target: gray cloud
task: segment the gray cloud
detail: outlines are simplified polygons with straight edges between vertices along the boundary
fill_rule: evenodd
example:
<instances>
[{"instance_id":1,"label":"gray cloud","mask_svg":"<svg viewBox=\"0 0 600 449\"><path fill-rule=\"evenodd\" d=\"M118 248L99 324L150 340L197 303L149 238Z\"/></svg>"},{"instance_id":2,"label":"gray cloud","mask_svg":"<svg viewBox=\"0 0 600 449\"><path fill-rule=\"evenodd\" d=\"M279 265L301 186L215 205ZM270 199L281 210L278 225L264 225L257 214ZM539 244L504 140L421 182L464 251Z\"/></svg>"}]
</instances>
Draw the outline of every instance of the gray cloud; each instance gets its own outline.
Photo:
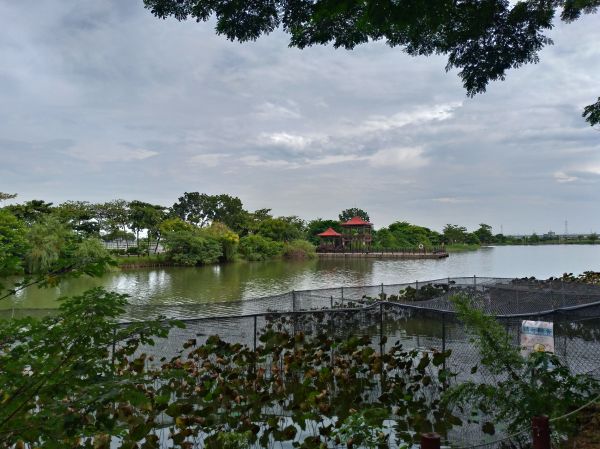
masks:
<instances>
[{"instance_id":1,"label":"gray cloud","mask_svg":"<svg viewBox=\"0 0 600 449\"><path fill-rule=\"evenodd\" d=\"M285 36L277 32L254 43L236 44L214 35L211 25L157 20L138 2L75 0L29 0L0 3L4 25L0 33L0 137L0 191L18 191L22 200L37 198L58 202L70 199L106 200L119 197L171 204L184 191L225 192L240 196L248 208L272 207L276 214L298 214L306 218L335 216L339 209L355 206L367 208L378 226L400 218L438 228L449 222L474 226L483 221L509 232L560 230L566 217L572 230L600 229L600 209L597 201L600 184L600 135L581 120L581 109L598 95L600 60L598 17L591 15L572 25L559 25L552 33L557 45L542 51L541 63L510 72L506 81L492 84L485 95L467 99L456 73L445 73L443 57L411 58L378 42L348 52L327 47L289 50Z\"/></svg>"}]
</instances>

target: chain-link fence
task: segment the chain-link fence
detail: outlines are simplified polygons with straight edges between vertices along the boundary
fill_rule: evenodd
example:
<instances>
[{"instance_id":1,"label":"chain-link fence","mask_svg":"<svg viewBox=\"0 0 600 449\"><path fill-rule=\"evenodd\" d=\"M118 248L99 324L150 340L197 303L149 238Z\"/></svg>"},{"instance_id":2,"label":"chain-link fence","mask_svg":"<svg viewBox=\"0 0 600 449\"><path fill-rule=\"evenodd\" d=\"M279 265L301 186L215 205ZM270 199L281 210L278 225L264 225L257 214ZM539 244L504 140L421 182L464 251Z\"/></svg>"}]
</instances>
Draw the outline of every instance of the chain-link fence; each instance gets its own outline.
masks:
<instances>
[{"instance_id":1,"label":"chain-link fence","mask_svg":"<svg viewBox=\"0 0 600 449\"><path fill-rule=\"evenodd\" d=\"M180 317L185 314L197 317L184 319L185 328L172 330L169 336L154 347L144 349L166 358L177 356L184 343L193 339L200 346L209 336L217 335L226 342L243 344L256 350L260 337L267 325L275 319L282 321L290 334L301 332L308 337L323 334L340 337L368 336L374 349L382 353L391 342L400 342L404 348L425 352L452 350L445 364L455 375L453 382L473 380L494 384L501 379L481 367L475 372L472 368L480 362L480 355L465 327L457 319L451 296L460 293L468 295L477 308L497 317L515 343L519 345L522 319L550 321L554 324L555 354L576 374L588 373L600 378L600 286L545 280L465 277L418 281L408 284L382 285L297 291L275 296L243 301L212 303L176 309L154 307L153 313ZM466 424L451 431L445 438L455 446L492 448L525 445L530 439L527 431L508 440L500 441L501 431L492 437L483 433L478 426ZM131 319L139 308L133 307L127 311ZM145 308L141 316L148 316L149 308ZM373 398L379 393L372 391Z\"/></svg>"}]
</instances>

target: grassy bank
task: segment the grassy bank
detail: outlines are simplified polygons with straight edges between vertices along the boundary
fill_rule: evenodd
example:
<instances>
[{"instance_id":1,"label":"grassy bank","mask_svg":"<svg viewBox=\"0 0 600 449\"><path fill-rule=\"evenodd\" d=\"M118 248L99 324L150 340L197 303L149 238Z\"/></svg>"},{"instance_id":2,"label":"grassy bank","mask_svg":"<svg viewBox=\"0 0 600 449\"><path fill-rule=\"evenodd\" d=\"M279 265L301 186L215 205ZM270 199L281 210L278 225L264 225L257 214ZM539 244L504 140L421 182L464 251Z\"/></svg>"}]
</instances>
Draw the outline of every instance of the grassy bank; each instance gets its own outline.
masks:
<instances>
[{"instance_id":1,"label":"grassy bank","mask_svg":"<svg viewBox=\"0 0 600 449\"><path fill-rule=\"evenodd\" d=\"M467 244L457 243L455 244L450 244L445 246L444 249L449 253L453 253L469 251L473 251L481 248L481 244Z\"/></svg>"},{"instance_id":2,"label":"grassy bank","mask_svg":"<svg viewBox=\"0 0 600 449\"><path fill-rule=\"evenodd\" d=\"M166 256L162 254L150 254L152 255L132 256L116 256L114 257L117 262L117 266L121 268L137 268L159 266L171 266L174 264L167 260Z\"/></svg>"}]
</instances>

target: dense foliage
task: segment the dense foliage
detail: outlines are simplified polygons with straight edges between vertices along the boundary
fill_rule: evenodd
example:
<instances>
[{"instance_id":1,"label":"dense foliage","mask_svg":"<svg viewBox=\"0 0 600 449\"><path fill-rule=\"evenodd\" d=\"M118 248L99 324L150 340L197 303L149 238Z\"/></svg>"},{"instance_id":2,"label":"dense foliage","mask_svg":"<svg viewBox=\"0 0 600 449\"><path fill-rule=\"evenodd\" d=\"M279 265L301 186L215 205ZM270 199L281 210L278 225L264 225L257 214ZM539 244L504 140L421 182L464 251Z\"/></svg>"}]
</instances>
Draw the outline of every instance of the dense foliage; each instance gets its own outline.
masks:
<instances>
[{"instance_id":1,"label":"dense foliage","mask_svg":"<svg viewBox=\"0 0 600 449\"><path fill-rule=\"evenodd\" d=\"M282 255L285 259L294 260L311 259L316 257L316 253L314 245L307 241L303 240L294 240L285 244L282 251Z\"/></svg>"},{"instance_id":2,"label":"dense foliage","mask_svg":"<svg viewBox=\"0 0 600 449\"><path fill-rule=\"evenodd\" d=\"M441 366L448 354L403 349L398 343L388 345L383 353L376 351L369 336L341 338L328 335L330 323L318 314L291 319L273 316L259 338L257 349L211 336L202 344L190 339L173 359L158 362L144 353L143 347L166 335L174 322L163 321L118 325L115 320L127 302L125 296L94 289L80 296L63 301L59 316L38 321L31 319L0 321L0 389L3 405L0 409L0 443L1 447L96 448L155 448L159 445L158 429L167 427L170 435L169 447L187 448L194 439L201 438L207 448L243 447L257 441L264 447L275 442L293 442L295 447L317 449L348 440L353 432L356 445L385 440L392 432L399 441L412 442L420 432L435 430L443 432L457 420L443 408L439 399L448 374ZM289 331L293 327L322 329L310 337L299 331ZM383 435L384 421L392 416L393 423Z\"/></svg>"},{"instance_id":3,"label":"dense foliage","mask_svg":"<svg viewBox=\"0 0 600 449\"><path fill-rule=\"evenodd\" d=\"M600 5L600 0L558 0L552 1L526 0L515 2L504 0L472 1L428 0L424 1L402 0L351 0L341 1L321 0L309 1L263 0L233 2L228 0L144 0L146 7L158 18L174 17L178 20L193 19L201 22L215 18L217 32L232 40L244 41L253 40L280 27L290 35L290 46L304 48L308 46L330 44L348 49L376 40L383 40L392 47L400 47L410 55L445 54L448 58L446 69L457 68L469 96L484 92L489 81L504 80L507 70L539 61L539 51L553 42L546 34L553 28L556 14L560 12L561 19L568 23L577 20L581 15L595 13ZM583 115L591 125L600 124L600 100L584 109Z\"/></svg>"},{"instance_id":4,"label":"dense foliage","mask_svg":"<svg viewBox=\"0 0 600 449\"><path fill-rule=\"evenodd\" d=\"M280 253L283 247L282 243L274 241L260 235L249 235L240 239L239 249L241 253L247 260L256 261L265 260Z\"/></svg>"},{"instance_id":5,"label":"dense foliage","mask_svg":"<svg viewBox=\"0 0 600 449\"><path fill-rule=\"evenodd\" d=\"M115 320L121 314L126 303L126 296L95 289L73 298L63 299L58 316L39 320L28 318L8 321L0 320L0 447L39 447L60 449L80 447L109 448L110 436L124 434L122 447L126 448L131 440L138 441L137 436L147 432L136 410L146 403L139 384L150 380L143 374L145 361L143 355L135 358L134 353L140 344L152 344L155 336L164 336L173 323L163 322L149 322L118 325Z\"/></svg>"},{"instance_id":6,"label":"dense foliage","mask_svg":"<svg viewBox=\"0 0 600 449\"><path fill-rule=\"evenodd\" d=\"M297 216L272 216L269 209L261 209L251 212L244 209L241 199L227 195L211 195L187 191L171 208L140 201L115 200L96 204L83 201L67 201L57 206L39 199L0 207L0 277L12 274L46 275L72 269L76 258L81 257L86 264L94 259L105 260L111 259L100 241L111 248L110 253L120 257L119 263L129 265L164 263L183 265L197 265L232 261L241 257L250 260L264 260L276 257L295 259L313 257L313 249L322 243L318 235L330 227L340 233L347 233L340 223L357 215L368 221L369 215L365 210L358 208L345 209L339 214L340 220L318 218L307 222ZM574 239L558 236L554 234L511 237L492 233L492 227L484 223L471 233L463 226L449 224L440 232L406 222L400 221L373 231L372 250L432 249L445 245L453 250L472 249L484 244L600 243L598 235L594 233ZM137 263L125 256L149 256ZM6 199L14 199L14 195L5 195Z\"/></svg>"},{"instance_id":7,"label":"dense foliage","mask_svg":"<svg viewBox=\"0 0 600 449\"><path fill-rule=\"evenodd\" d=\"M570 371L556 355L544 352L533 352L529 355L522 355L519 347L514 345L512 338L494 318L471 306L470 299L463 295L454 295L452 299L462 320L478 345L481 357L479 365L473 367L472 374L483 368L498 379L495 383L469 381L454 386L447 394L447 402L465 411L471 411L472 421L480 423L484 432L495 433L494 423L507 423L509 433L528 430L531 417L545 415L551 418L558 418L586 403L600 392L600 383L590 375L574 375ZM573 423L572 419L561 419L553 423L553 430L558 434L569 430ZM480 416L486 416L485 420L481 421Z\"/></svg>"}]
</instances>

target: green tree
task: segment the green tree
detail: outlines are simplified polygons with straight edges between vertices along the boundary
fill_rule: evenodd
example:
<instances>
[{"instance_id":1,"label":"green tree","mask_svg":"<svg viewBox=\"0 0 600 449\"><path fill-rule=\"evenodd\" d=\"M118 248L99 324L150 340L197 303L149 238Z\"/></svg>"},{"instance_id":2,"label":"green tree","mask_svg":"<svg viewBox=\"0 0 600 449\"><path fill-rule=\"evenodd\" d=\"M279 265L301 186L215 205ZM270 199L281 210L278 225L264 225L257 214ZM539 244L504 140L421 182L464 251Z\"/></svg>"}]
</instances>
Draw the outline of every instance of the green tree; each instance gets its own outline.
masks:
<instances>
[{"instance_id":1,"label":"green tree","mask_svg":"<svg viewBox=\"0 0 600 449\"><path fill-rule=\"evenodd\" d=\"M53 214L59 217L61 221L65 222L79 234L87 236L99 236L100 227L96 218L96 207L87 201L67 201L54 208Z\"/></svg>"},{"instance_id":2,"label":"green tree","mask_svg":"<svg viewBox=\"0 0 600 449\"><path fill-rule=\"evenodd\" d=\"M350 209L343 210L339 215L339 219L341 222L345 222L357 216L368 222L370 221L369 216L367 212L361 209L357 208L348 208Z\"/></svg>"},{"instance_id":3,"label":"green tree","mask_svg":"<svg viewBox=\"0 0 600 449\"><path fill-rule=\"evenodd\" d=\"M233 2L229 0L144 0L145 6L158 18L174 17L178 20L192 19L205 22L214 17L217 33L241 42L253 40L280 27L291 36L289 46L301 48L332 43L336 47L351 49L358 45L382 39L391 47L400 47L410 55L445 54L448 58L446 70L457 68L469 97L485 91L488 82L505 79L507 70L538 61L540 51L553 41L546 35L554 25L556 14L569 24L584 14L596 13L600 0L557 0L551 1L527 0L512 2L507 0L485 1L465 1L431 0L416 3L412 0L352 0L341 2L326 0L305 1L263 0ZM585 108L583 114L591 125L600 124L600 97L597 102Z\"/></svg>"},{"instance_id":4,"label":"green tree","mask_svg":"<svg viewBox=\"0 0 600 449\"><path fill-rule=\"evenodd\" d=\"M218 221L225 224L236 232L242 230L247 219L247 212L243 209L243 205L240 199L226 194L216 195L201 194L198 192L185 192L171 208L173 214L186 221L201 227L207 226L213 221Z\"/></svg>"},{"instance_id":5,"label":"green tree","mask_svg":"<svg viewBox=\"0 0 600 449\"><path fill-rule=\"evenodd\" d=\"M477 234L475 233L468 233L466 234L465 243L466 243L470 245L477 245L481 244L481 242Z\"/></svg>"},{"instance_id":6,"label":"green tree","mask_svg":"<svg viewBox=\"0 0 600 449\"><path fill-rule=\"evenodd\" d=\"M217 222L213 222L210 226L201 230L201 235L212 238L220 243L222 248L223 260L226 261L232 261L235 257L239 243L239 235L234 232L228 227L225 224Z\"/></svg>"},{"instance_id":7,"label":"green tree","mask_svg":"<svg viewBox=\"0 0 600 449\"><path fill-rule=\"evenodd\" d=\"M190 232L188 231L178 231L164 234L164 244L167 250L167 257L174 262L182 265L191 266L216 263L223 255L221 244L216 239L201 236L197 231Z\"/></svg>"},{"instance_id":8,"label":"green tree","mask_svg":"<svg viewBox=\"0 0 600 449\"><path fill-rule=\"evenodd\" d=\"M147 248L148 255L151 250L151 239L155 240L155 252L161 237L160 229L160 225L166 217L166 208L161 206L134 200L129 203L129 213L130 227L136 234L136 238L138 249L140 248L140 232L146 230Z\"/></svg>"},{"instance_id":9,"label":"green tree","mask_svg":"<svg viewBox=\"0 0 600 449\"><path fill-rule=\"evenodd\" d=\"M4 207L18 218L30 225L34 224L48 215L53 211L52 203L48 203L42 200L32 200L21 204L11 205Z\"/></svg>"},{"instance_id":10,"label":"green tree","mask_svg":"<svg viewBox=\"0 0 600 449\"><path fill-rule=\"evenodd\" d=\"M174 232L194 232L197 228L197 227L185 221L178 217L171 217L162 221L159 225L159 229L162 235Z\"/></svg>"},{"instance_id":11,"label":"green tree","mask_svg":"<svg viewBox=\"0 0 600 449\"><path fill-rule=\"evenodd\" d=\"M8 211L4 210L0 210L0 276L5 276L21 272L23 268L23 261L29 247L26 237L26 229L24 224Z\"/></svg>"},{"instance_id":12,"label":"green tree","mask_svg":"<svg viewBox=\"0 0 600 449\"><path fill-rule=\"evenodd\" d=\"M129 210L128 201L121 199L115 200L100 204L95 205L96 215L101 230L106 234L110 234L120 230L123 233L128 233L129 217ZM128 250L129 247L129 239L125 239L125 245Z\"/></svg>"},{"instance_id":13,"label":"green tree","mask_svg":"<svg viewBox=\"0 0 600 449\"><path fill-rule=\"evenodd\" d=\"M374 249L390 249L399 248L406 245L399 244L394 234L387 228L383 228L376 231L373 236L373 243Z\"/></svg>"},{"instance_id":14,"label":"green tree","mask_svg":"<svg viewBox=\"0 0 600 449\"><path fill-rule=\"evenodd\" d=\"M589 241L593 243L597 242L599 237L597 233L591 233L588 237Z\"/></svg>"},{"instance_id":15,"label":"green tree","mask_svg":"<svg viewBox=\"0 0 600 449\"><path fill-rule=\"evenodd\" d=\"M462 226L447 224L443 230L443 235L446 241L451 244L458 243L465 243L467 240L467 229Z\"/></svg>"},{"instance_id":16,"label":"green tree","mask_svg":"<svg viewBox=\"0 0 600 449\"><path fill-rule=\"evenodd\" d=\"M411 224L407 222L396 222L376 232L374 241L376 246L384 248L414 248L419 246L430 247L440 244L440 234L428 228ZM392 246L387 246L388 243L393 244ZM383 232L385 230L390 233Z\"/></svg>"},{"instance_id":17,"label":"green tree","mask_svg":"<svg viewBox=\"0 0 600 449\"><path fill-rule=\"evenodd\" d=\"M271 239L258 235L248 235L240 239L239 251L247 260L256 261L265 260L280 254L283 247L283 243L272 241Z\"/></svg>"},{"instance_id":18,"label":"green tree","mask_svg":"<svg viewBox=\"0 0 600 449\"><path fill-rule=\"evenodd\" d=\"M110 258L110 254L100 239L94 237L90 237L83 240L77 244L72 254L72 258L80 264L85 265L92 263L98 260Z\"/></svg>"},{"instance_id":19,"label":"green tree","mask_svg":"<svg viewBox=\"0 0 600 449\"><path fill-rule=\"evenodd\" d=\"M11 194L3 192L0 192L0 207L4 201L16 198L18 196L15 192L15 194Z\"/></svg>"},{"instance_id":20,"label":"green tree","mask_svg":"<svg viewBox=\"0 0 600 449\"><path fill-rule=\"evenodd\" d=\"M296 224L283 218L270 218L262 221L258 228L258 234L275 241L286 242L300 238L302 233Z\"/></svg>"},{"instance_id":21,"label":"green tree","mask_svg":"<svg viewBox=\"0 0 600 449\"><path fill-rule=\"evenodd\" d=\"M308 240L315 245L318 245L320 241L318 234L323 232L330 227L339 233L342 233L342 228L338 220L326 220L318 218L313 220L309 221L306 227L306 235Z\"/></svg>"},{"instance_id":22,"label":"green tree","mask_svg":"<svg viewBox=\"0 0 600 449\"><path fill-rule=\"evenodd\" d=\"M66 257L68 252L74 249L75 241L75 235L71 232L69 228L56 217L52 216L48 216L47 218L32 225L27 234L27 240L29 243L29 249L25 256L25 269L28 274L37 274L48 273L58 269L61 260Z\"/></svg>"},{"instance_id":23,"label":"green tree","mask_svg":"<svg viewBox=\"0 0 600 449\"><path fill-rule=\"evenodd\" d=\"M476 235L480 242L485 244L490 243L494 241L494 237L492 231L492 227L489 225L482 223L479 228L473 233Z\"/></svg>"}]
</instances>

